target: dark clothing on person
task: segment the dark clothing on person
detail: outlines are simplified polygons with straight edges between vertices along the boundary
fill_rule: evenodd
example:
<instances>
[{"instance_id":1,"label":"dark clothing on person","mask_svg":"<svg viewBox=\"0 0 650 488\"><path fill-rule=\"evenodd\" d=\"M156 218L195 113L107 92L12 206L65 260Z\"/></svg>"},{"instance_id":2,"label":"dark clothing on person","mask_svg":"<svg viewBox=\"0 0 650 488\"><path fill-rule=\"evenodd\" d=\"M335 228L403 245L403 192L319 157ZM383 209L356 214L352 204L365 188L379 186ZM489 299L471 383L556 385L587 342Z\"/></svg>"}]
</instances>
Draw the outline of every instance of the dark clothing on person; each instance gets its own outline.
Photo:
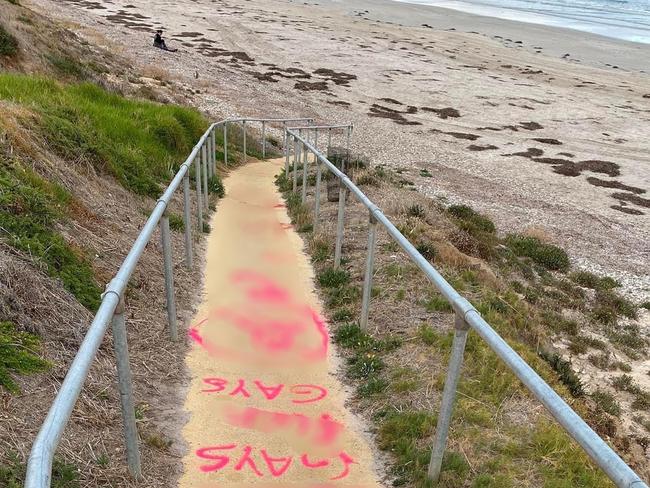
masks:
<instances>
[{"instance_id":1,"label":"dark clothing on person","mask_svg":"<svg viewBox=\"0 0 650 488\"><path fill-rule=\"evenodd\" d=\"M154 38L154 42L153 43L154 47L156 47L170 52L174 52L178 50L172 49L167 47L165 41L162 36L162 32L157 32Z\"/></svg>"},{"instance_id":2,"label":"dark clothing on person","mask_svg":"<svg viewBox=\"0 0 650 488\"><path fill-rule=\"evenodd\" d=\"M156 33L155 37L154 38L154 46L162 49L166 49L166 44L162 37L161 33Z\"/></svg>"}]
</instances>

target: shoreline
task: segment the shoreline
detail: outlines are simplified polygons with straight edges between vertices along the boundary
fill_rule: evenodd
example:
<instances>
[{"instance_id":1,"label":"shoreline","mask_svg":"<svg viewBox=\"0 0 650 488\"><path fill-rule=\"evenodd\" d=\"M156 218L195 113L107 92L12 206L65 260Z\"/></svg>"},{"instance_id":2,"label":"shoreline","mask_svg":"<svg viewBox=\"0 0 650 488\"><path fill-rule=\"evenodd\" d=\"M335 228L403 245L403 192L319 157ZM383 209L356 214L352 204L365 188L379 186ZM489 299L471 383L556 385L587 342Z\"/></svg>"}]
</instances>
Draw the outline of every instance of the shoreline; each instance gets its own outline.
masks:
<instances>
[{"instance_id":1,"label":"shoreline","mask_svg":"<svg viewBox=\"0 0 650 488\"><path fill-rule=\"evenodd\" d=\"M589 14L583 18L579 12L557 12L536 10L532 7L528 8L511 5L498 6L465 0L438 1L443 5L435 5L427 3L423 3L413 0L393 0L399 2L420 5L429 5L492 18L567 29L623 41L644 44L650 44L650 27L647 29L625 25L629 20L616 18L621 12L607 11L599 15L611 14L615 17L605 23L599 22L589 22ZM615 25L620 28L618 36L602 32L607 29L607 25ZM599 21L605 21L603 16ZM617 20L623 24L616 24Z\"/></svg>"},{"instance_id":2,"label":"shoreline","mask_svg":"<svg viewBox=\"0 0 650 488\"><path fill-rule=\"evenodd\" d=\"M446 7L416 4L392 0L346 0L343 8L341 0L307 0L305 4L316 5L323 5L322 1L332 8L350 10L352 16L361 11L368 11L362 18L405 27L422 27L427 25L436 30L453 30L470 34L478 34L499 42L507 47L528 52L562 59L567 54L566 63L579 64L607 69L645 73L650 73L650 44L639 43L569 28L494 17Z\"/></svg>"}]
</instances>

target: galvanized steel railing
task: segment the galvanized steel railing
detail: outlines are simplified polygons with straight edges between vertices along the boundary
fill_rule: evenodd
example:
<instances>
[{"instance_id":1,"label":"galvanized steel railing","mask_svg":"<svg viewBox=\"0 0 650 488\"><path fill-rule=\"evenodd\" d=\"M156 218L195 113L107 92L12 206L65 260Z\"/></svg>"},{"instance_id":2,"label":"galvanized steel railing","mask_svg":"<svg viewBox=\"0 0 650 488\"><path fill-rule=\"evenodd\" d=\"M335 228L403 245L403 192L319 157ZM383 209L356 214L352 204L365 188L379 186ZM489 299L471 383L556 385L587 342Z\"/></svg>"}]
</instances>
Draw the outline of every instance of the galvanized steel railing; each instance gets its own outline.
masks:
<instances>
[{"instance_id":1,"label":"galvanized steel railing","mask_svg":"<svg viewBox=\"0 0 650 488\"><path fill-rule=\"evenodd\" d=\"M368 251L364 281L360 322L361 328L367 328L371 294L377 224L381 225L455 309L455 331L450 359L428 472L429 477L436 482L439 478L451 420L458 382L460 378L467 335L470 329L474 329L489 346L570 435L619 488L648 488L646 484L585 422L505 341L482 317L472 304L458 293L400 232L382 212L348 177L323 155L318 150L318 129L312 127L315 133L313 145L299 130L287 129L285 152L288 170L290 138L294 145L294 172L293 189L296 193L298 160L302 158L302 202L306 201L306 186L308 167L308 152L313 153L317 174L315 190L314 229L318 226L319 216L321 163L340 180L336 243L335 248L335 266L340 268L344 225L345 204L348 191L369 210Z\"/></svg>"},{"instance_id":2,"label":"galvanized steel railing","mask_svg":"<svg viewBox=\"0 0 650 488\"><path fill-rule=\"evenodd\" d=\"M211 125L202 136L157 203L116 275L107 286L100 306L85 336L32 447L28 461L25 488L45 488L50 486L53 457L82 388L90 368L105 335L109 322L112 326L128 464L130 473L136 478L141 478L141 468L134 408L134 402L125 321L124 293L130 278L157 226L160 225L169 332L172 342L178 339L170 232L167 207L177 189L182 185L183 189L185 236L185 263L188 268L192 267L193 257L189 170L195 161L195 173L198 232L204 232L203 211L209 209L208 180L216 174L216 128L223 128L224 163L228 166L228 125L232 123L242 123L244 130L244 158L246 154L246 122L261 122L263 136L262 151L266 154L266 123L283 123L285 128L288 123L302 122L310 123L313 119L303 118L299 119L228 119Z\"/></svg>"}]
</instances>

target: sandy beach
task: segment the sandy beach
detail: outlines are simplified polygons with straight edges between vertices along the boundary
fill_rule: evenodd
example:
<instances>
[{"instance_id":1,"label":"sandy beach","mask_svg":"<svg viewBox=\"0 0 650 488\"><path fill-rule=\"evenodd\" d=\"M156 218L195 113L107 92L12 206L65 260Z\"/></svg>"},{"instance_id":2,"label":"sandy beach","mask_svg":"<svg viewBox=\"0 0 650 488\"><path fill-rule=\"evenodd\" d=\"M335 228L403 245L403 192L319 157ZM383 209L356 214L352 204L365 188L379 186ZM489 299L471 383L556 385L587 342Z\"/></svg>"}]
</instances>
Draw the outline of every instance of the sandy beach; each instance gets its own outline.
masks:
<instances>
[{"instance_id":1,"label":"sandy beach","mask_svg":"<svg viewBox=\"0 0 650 488\"><path fill-rule=\"evenodd\" d=\"M567 249L577 266L618 277L628 295L638 301L650 299L649 190L650 186L650 92L646 71L650 71L650 45L636 44L570 30L476 16L457 11L378 0L302 2L282 0L160 1L155 10L145 0L29 0L29 4L66 22L76 33L127 57L146 70L165 70L178 86L179 94L219 119L228 116L312 116L322 122L354 122L353 150L368 157L373 165L382 164L404 169L402 176L424 194L451 202L463 202L489 215L504 233L536 227ZM151 47L153 28L164 28L169 44L180 49L177 53L164 53Z\"/></svg>"}]
</instances>

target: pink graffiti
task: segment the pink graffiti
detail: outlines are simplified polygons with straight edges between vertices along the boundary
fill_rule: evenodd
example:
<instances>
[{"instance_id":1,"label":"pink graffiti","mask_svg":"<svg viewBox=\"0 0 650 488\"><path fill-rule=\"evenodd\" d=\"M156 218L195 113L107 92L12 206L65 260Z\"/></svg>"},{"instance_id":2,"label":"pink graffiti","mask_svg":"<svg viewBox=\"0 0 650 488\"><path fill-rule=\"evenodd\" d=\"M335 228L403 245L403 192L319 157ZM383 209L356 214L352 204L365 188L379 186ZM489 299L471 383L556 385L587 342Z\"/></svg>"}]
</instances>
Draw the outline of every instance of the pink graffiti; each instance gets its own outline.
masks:
<instances>
[{"instance_id":1,"label":"pink graffiti","mask_svg":"<svg viewBox=\"0 0 650 488\"><path fill-rule=\"evenodd\" d=\"M291 402L295 404L302 404L319 402L327 396L328 392L324 387L315 385L293 385L288 389L292 396ZM279 397L285 390L285 384L270 385L266 385L260 380L254 380L253 383L257 392L261 393L266 400L272 401ZM210 394L226 392L226 390L231 388L231 382L222 378L211 377L202 379L204 383L212 387L201 392ZM234 388L227 393L228 396L235 397L239 395L249 399L252 396L251 391L247 390L245 379L238 379Z\"/></svg>"},{"instance_id":2,"label":"pink graffiti","mask_svg":"<svg viewBox=\"0 0 650 488\"><path fill-rule=\"evenodd\" d=\"M225 413L225 419L231 425L238 427L257 430L268 433L291 430L307 440L313 445L320 447L332 446L344 429L344 425L336 421L328 414L322 414L319 418L315 419L302 414L266 411L253 407L248 407L241 409L234 407L228 407Z\"/></svg>"},{"instance_id":3,"label":"pink graffiti","mask_svg":"<svg viewBox=\"0 0 650 488\"><path fill-rule=\"evenodd\" d=\"M349 476L352 464L358 464L347 453L341 452L335 457L311 461L306 453L299 456L299 463L294 461L293 456L275 457L271 456L266 449L260 449L259 453L265 465L267 474L275 478L283 476L293 465L311 470L330 467L335 462L340 462L342 466L340 473L334 477L328 478L332 481L342 479ZM196 455L201 459L209 461L211 463L201 465L199 469L205 473L218 472L228 467L232 459L222 451L232 451L238 447L234 444L205 447L197 450ZM241 455L233 466L234 471L241 471L247 468L260 478L266 476L258 465L262 466L262 463L256 462L253 456L254 448L246 444Z\"/></svg>"},{"instance_id":4,"label":"pink graffiti","mask_svg":"<svg viewBox=\"0 0 650 488\"><path fill-rule=\"evenodd\" d=\"M200 332L200 328L211 320L223 321L248 335L251 346L257 351L273 357L276 363L278 355L286 355L285 360L296 360L295 355L306 361L319 361L327 358L328 342L328 333L326 324L319 314L308 305L295 302L288 290L260 274L250 271L239 271L232 274L231 279L233 284L240 287L251 306L237 309L222 308L212 311L208 317L190 329L189 336L197 344L212 354L224 356L242 360L259 359L259 355L247 353L215 344L210 341ZM303 337L315 330L319 339L318 344L312 347L299 345L298 337ZM281 319L268 318L269 307L273 307L291 315L291 318ZM256 305L264 305L264 311L256 310Z\"/></svg>"}]
</instances>

